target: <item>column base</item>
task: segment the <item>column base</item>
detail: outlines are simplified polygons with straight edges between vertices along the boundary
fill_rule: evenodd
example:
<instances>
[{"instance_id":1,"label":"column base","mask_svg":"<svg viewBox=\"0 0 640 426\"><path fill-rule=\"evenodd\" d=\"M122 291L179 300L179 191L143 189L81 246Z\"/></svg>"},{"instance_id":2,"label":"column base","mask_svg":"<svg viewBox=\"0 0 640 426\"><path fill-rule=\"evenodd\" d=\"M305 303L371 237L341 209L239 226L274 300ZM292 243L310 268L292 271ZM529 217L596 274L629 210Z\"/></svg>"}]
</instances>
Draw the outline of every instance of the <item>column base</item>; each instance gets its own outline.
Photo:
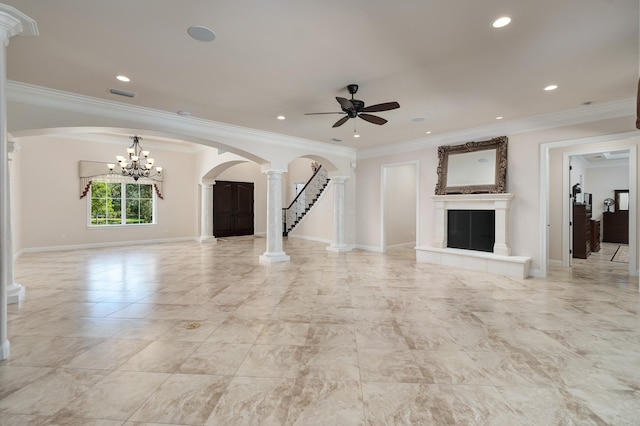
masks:
<instances>
[{"instance_id":1,"label":"column base","mask_svg":"<svg viewBox=\"0 0 640 426\"><path fill-rule=\"evenodd\" d=\"M290 256L286 255L286 253L285 252L273 253L269 253L265 252L264 254L259 257L259 262L262 263L270 263L285 262L290 261Z\"/></svg>"},{"instance_id":2,"label":"column base","mask_svg":"<svg viewBox=\"0 0 640 426\"><path fill-rule=\"evenodd\" d=\"M325 248L328 251L341 253L343 252L347 252L352 250L352 248L346 245L342 244L333 245L335 244L333 244Z\"/></svg>"},{"instance_id":3,"label":"column base","mask_svg":"<svg viewBox=\"0 0 640 426\"><path fill-rule=\"evenodd\" d=\"M198 240L202 243L206 242L209 243L216 243L217 241L217 239L213 236L201 236Z\"/></svg>"},{"instance_id":4,"label":"column base","mask_svg":"<svg viewBox=\"0 0 640 426\"><path fill-rule=\"evenodd\" d=\"M24 300L25 294L25 288L21 284L13 283L7 287L7 304L20 304Z\"/></svg>"},{"instance_id":5,"label":"column base","mask_svg":"<svg viewBox=\"0 0 640 426\"><path fill-rule=\"evenodd\" d=\"M506 256L510 256L511 254L511 248L505 244L497 243L495 243L494 246L493 253L497 255Z\"/></svg>"},{"instance_id":6,"label":"column base","mask_svg":"<svg viewBox=\"0 0 640 426\"><path fill-rule=\"evenodd\" d=\"M0 343L0 360L4 360L8 359L10 352L10 344L8 340L5 341Z\"/></svg>"}]
</instances>

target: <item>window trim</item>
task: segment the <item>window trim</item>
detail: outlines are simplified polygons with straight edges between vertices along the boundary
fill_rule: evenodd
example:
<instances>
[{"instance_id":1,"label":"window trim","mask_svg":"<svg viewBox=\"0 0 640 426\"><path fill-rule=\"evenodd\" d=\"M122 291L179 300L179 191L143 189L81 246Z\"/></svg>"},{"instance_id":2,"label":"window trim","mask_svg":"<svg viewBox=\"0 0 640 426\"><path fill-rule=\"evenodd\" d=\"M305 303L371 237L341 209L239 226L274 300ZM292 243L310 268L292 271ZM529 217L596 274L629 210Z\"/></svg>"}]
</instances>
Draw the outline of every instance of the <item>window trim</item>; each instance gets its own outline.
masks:
<instances>
[{"instance_id":1,"label":"window trim","mask_svg":"<svg viewBox=\"0 0 640 426\"><path fill-rule=\"evenodd\" d=\"M120 228L143 227L155 226L158 223L157 218L157 202L158 196L153 184L144 182L140 183L132 181L121 181L123 180L114 181L107 179L93 179L87 193L86 213L87 227L89 229L109 229ZM94 225L91 223L92 217L92 203L93 199L92 194L92 183L117 183L121 185L122 202L121 207L121 224L103 225ZM152 223L135 223L127 224L126 221L126 184L151 185L152 203ZM122 219L126 222L122 223Z\"/></svg>"}]
</instances>

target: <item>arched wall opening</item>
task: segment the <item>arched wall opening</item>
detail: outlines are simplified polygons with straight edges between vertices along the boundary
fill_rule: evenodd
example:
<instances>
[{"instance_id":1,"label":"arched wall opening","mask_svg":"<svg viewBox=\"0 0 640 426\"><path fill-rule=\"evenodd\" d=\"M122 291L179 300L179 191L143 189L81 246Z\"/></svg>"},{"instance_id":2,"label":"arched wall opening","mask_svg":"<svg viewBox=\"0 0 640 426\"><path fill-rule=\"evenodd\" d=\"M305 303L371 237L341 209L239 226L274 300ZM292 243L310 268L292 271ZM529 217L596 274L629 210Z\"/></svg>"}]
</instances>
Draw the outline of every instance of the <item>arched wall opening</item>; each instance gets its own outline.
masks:
<instances>
[{"instance_id":1,"label":"arched wall opening","mask_svg":"<svg viewBox=\"0 0 640 426\"><path fill-rule=\"evenodd\" d=\"M206 159L202 169L204 173L201 178L201 191L199 199L200 211L200 232L202 240L210 238L209 232L214 229L212 208L208 205L212 196L206 191L212 191L211 187L217 181L226 181L254 183L254 232L257 237L266 235L267 219L266 215L267 201L267 179L266 174L262 173L261 166L251 161L225 154ZM290 236L294 238L300 238L328 243L333 240L333 192L330 184L305 217ZM321 156L312 155L295 158L287 164L287 170L282 177L282 194L283 208L287 208L296 197L298 192L312 176L314 172L313 166L317 164L322 166L332 173L336 173L338 169L332 162Z\"/></svg>"}]
</instances>

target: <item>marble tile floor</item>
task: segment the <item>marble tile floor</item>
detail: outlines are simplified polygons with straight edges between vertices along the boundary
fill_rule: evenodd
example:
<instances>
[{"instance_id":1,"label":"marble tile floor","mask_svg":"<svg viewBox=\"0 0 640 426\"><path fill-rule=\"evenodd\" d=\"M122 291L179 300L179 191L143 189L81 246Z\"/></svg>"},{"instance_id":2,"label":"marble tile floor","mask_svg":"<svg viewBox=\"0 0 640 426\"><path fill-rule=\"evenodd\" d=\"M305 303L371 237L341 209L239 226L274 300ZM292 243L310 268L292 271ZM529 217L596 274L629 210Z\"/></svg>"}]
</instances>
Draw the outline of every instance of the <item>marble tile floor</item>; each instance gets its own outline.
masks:
<instances>
[{"instance_id":1,"label":"marble tile floor","mask_svg":"<svg viewBox=\"0 0 640 426\"><path fill-rule=\"evenodd\" d=\"M263 238L240 237L220 239L216 244L191 242L60 252L23 254L16 264L17 281L28 289L23 306L9 306L10 359L0 362L0 425L431 425L628 425L640 423L640 300L637 277L628 277L627 265L608 261L618 246L606 244L586 261L576 260L571 270L552 269L547 279L520 280L416 263L414 250L402 249L383 254L356 250L346 253L326 252L325 244L293 239L285 240L285 251L292 257L289 263L262 265L257 262L266 245Z\"/></svg>"}]
</instances>

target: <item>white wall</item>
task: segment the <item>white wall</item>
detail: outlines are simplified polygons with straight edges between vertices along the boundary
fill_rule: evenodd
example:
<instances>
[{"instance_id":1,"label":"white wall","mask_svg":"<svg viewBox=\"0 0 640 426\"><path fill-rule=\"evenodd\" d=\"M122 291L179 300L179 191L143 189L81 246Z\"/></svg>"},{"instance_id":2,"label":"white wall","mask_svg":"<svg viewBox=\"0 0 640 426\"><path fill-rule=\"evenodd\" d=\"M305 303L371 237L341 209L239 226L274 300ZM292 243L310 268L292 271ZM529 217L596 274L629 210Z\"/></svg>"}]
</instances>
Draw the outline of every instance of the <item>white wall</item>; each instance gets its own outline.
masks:
<instances>
[{"instance_id":1,"label":"white wall","mask_svg":"<svg viewBox=\"0 0 640 426\"><path fill-rule=\"evenodd\" d=\"M80 199L80 186L78 174L78 164L79 160L111 162L115 155L122 155L128 145L92 142L76 138L58 136L20 137L21 151L15 155L20 156L20 173L11 191L19 191L20 231L20 246L21 250L50 248L64 246L88 246L114 243L196 238L198 214L197 210L198 189L195 171L195 158L193 154L155 149L147 146L157 164L164 167L163 199L158 199L156 206L157 224L140 226L97 228L89 228L87 220L88 210L87 197Z\"/></svg>"},{"instance_id":2,"label":"white wall","mask_svg":"<svg viewBox=\"0 0 640 426\"><path fill-rule=\"evenodd\" d=\"M540 225L540 144L548 142L558 142L616 133L632 131L635 121L632 116L532 132L526 132L509 135L507 181L507 192L514 194L509 220L509 239L513 255L531 257L533 273L541 267L541 242L543 230ZM419 230L417 245L430 246L434 237L433 204L432 197L437 180L437 143L429 142L427 138L423 147L409 152L358 159L358 175L356 240L359 247L375 249L381 247L380 234L380 169L382 164L410 161L419 161L420 169L418 226ZM550 157L549 236L549 247L550 257L560 259L562 246L562 152L567 148L551 150ZM453 145L469 141L461 140L445 144ZM601 144L604 150L616 143ZM475 140L485 140L497 135L489 135Z\"/></svg>"},{"instance_id":3,"label":"white wall","mask_svg":"<svg viewBox=\"0 0 640 426\"><path fill-rule=\"evenodd\" d=\"M586 191L592 193L592 219L597 220L602 220L602 213L607 210L603 202L605 198L610 198L614 199L614 190L619 189L629 189L629 166L627 161L625 165L621 165L605 167L589 167L586 171L587 178L589 183ZM613 207L610 209L613 211Z\"/></svg>"},{"instance_id":4,"label":"white wall","mask_svg":"<svg viewBox=\"0 0 640 426\"><path fill-rule=\"evenodd\" d=\"M359 159L357 169L356 214L356 235L357 247L378 251L383 251L381 238L382 224L381 212L382 208L382 166L408 162L418 162L419 192L418 222L420 226L419 231L416 236L416 245L430 244L434 233L433 214L433 201L430 196L434 194L437 178L437 168L438 162L437 147L433 146L409 153Z\"/></svg>"},{"instance_id":5,"label":"white wall","mask_svg":"<svg viewBox=\"0 0 640 426\"><path fill-rule=\"evenodd\" d=\"M387 165L383 167L384 220L385 238L385 248L410 244L415 246L416 236L416 216L417 164Z\"/></svg>"},{"instance_id":6,"label":"white wall","mask_svg":"<svg viewBox=\"0 0 640 426\"><path fill-rule=\"evenodd\" d=\"M295 183L306 183L312 176L314 172L311 168L312 159L298 158L289 163L288 170L283 180L283 199L284 207L287 207L293 200L295 196L293 192L293 187Z\"/></svg>"},{"instance_id":7,"label":"white wall","mask_svg":"<svg viewBox=\"0 0 640 426\"><path fill-rule=\"evenodd\" d=\"M581 192L577 194L574 201L578 203L584 202L584 192L591 192L588 190L589 186L587 179L587 166L586 162L579 157L573 155L570 159L570 183L569 187L572 189L576 184L580 184Z\"/></svg>"}]
</instances>

